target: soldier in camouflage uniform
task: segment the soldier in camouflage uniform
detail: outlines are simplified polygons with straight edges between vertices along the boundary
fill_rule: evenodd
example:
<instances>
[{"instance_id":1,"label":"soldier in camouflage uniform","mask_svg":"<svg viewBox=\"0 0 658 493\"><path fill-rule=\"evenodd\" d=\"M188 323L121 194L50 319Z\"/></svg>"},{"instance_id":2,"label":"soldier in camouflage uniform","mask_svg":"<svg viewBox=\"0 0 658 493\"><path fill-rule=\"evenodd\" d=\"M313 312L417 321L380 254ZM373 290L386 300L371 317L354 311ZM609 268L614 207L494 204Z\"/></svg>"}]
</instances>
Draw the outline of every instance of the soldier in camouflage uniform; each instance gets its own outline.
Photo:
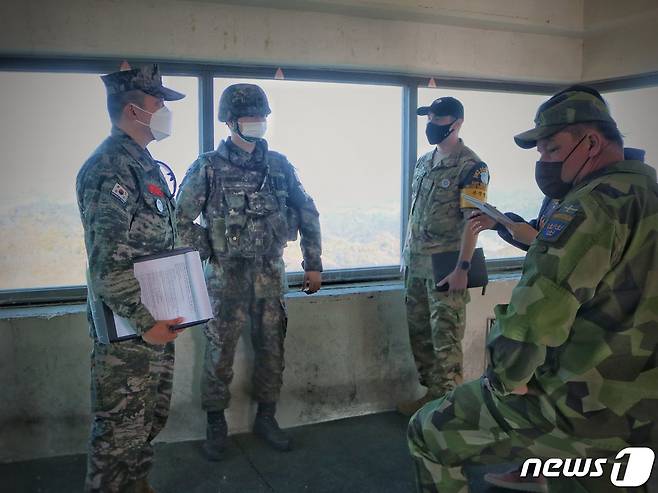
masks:
<instances>
[{"instance_id":1,"label":"soldier in camouflage uniform","mask_svg":"<svg viewBox=\"0 0 658 493\"><path fill-rule=\"evenodd\" d=\"M93 419L89 448L85 492L149 493L153 491L146 480L154 459L151 442L164 426L167 419L172 388L175 334L169 328L183 319L155 321L140 299L140 287L133 273L133 258L173 249L176 241L174 202L158 166L145 147L154 138L163 138L168 131L169 114L162 101L181 99L184 95L163 86L157 65L125 70L101 77L107 89L108 109L113 126L111 134L91 155L78 173L76 187L78 204L85 235L90 288L115 313L130 320L141 337L104 345L95 336L93 320L89 311L90 330L94 343L91 359L91 395Z\"/></svg>"},{"instance_id":2,"label":"soldier in camouflage uniform","mask_svg":"<svg viewBox=\"0 0 658 493\"><path fill-rule=\"evenodd\" d=\"M415 168L412 189L412 202L403 257L405 285L405 300L410 341L421 384L428 388L426 395L418 400L399 404L398 411L408 417L429 400L438 398L462 381L463 358L461 344L465 328L465 307L470 299L466 286L467 275L476 240L465 228L466 218L474 211L462 195L469 195L485 201L489 177L487 165L457 137L464 118L463 105L455 98L444 97L433 102L431 106L418 108L417 113L428 117L426 133L430 144L436 144L436 148L419 159ZM448 291L436 291L432 270L431 254L460 251L459 261L453 272L445 281L451 285Z\"/></svg>"},{"instance_id":3,"label":"soldier in camouflage uniform","mask_svg":"<svg viewBox=\"0 0 658 493\"><path fill-rule=\"evenodd\" d=\"M491 362L484 378L460 386L443 398L424 406L409 422L409 445L416 467L419 491L448 493L466 491L468 485L461 466L493 463L528 458L613 457L626 446L655 447L658 442L656 392L658 269L658 189L655 170L639 161L624 160L622 137L605 103L587 92L567 90L559 93L540 106L535 119L536 127L514 138L523 149L537 146L541 156L536 173L538 185L547 196L563 200L544 225L526 255L523 273L509 304L495 307L496 322L487 343ZM604 491L611 487L609 476L598 479L579 479L587 491Z\"/></svg>"},{"instance_id":4,"label":"soldier in camouflage uniform","mask_svg":"<svg viewBox=\"0 0 658 493\"><path fill-rule=\"evenodd\" d=\"M319 215L312 199L305 191L294 168L283 155L269 150L264 136L266 120L270 110L266 95L260 87L250 84L235 84L224 90L219 103L219 121L226 122L231 131L231 138L221 142L217 150L203 154L194 162L186 174L177 197L177 220L182 243L199 249L202 259L208 259L206 278L215 316L205 329L207 341L202 382L202 406L207 412L207 438L203 448L209 460L220 460L226 445L227 427L224 412L230 401L229 386L233 377L232 367L237 343L241 333L250 326L255 356L252 393L259 406L253 431L277 450L290 450L290 439L279 427L274 416L282 382L287 314L284 300L285 270L282 254L287 241L296 239L300 231L304 272L304 289L309 295L320 288L322 267ZM193 222L200 215L203 226Z\"/></svg>"}]
</instances>

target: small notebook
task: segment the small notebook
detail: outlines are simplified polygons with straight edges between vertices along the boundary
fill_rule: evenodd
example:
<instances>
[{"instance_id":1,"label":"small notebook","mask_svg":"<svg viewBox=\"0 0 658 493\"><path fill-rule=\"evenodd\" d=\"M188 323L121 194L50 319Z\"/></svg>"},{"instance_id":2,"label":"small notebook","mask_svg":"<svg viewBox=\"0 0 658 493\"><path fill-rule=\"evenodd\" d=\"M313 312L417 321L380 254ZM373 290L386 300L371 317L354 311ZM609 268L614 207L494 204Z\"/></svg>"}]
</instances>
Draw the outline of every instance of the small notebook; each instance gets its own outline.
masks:
<instances>
[{"instance_id":1,"label":"small notebook","mask_svg":"<svg viewBox=\"0 0 658 493\"><path fill-rule=\"evenodd\" d=\"M459 250L452 252L438 253L432 255L432 267L435 286L455 269L459 258ZM488 276L484 254L482 248L476 248L472 256L470 269L468 273L468 288L477 287L485 287L488 283ZM435 288L440 291L447 291L449 287L448 283L440 287Z\"/></svg>"}]
</instances>

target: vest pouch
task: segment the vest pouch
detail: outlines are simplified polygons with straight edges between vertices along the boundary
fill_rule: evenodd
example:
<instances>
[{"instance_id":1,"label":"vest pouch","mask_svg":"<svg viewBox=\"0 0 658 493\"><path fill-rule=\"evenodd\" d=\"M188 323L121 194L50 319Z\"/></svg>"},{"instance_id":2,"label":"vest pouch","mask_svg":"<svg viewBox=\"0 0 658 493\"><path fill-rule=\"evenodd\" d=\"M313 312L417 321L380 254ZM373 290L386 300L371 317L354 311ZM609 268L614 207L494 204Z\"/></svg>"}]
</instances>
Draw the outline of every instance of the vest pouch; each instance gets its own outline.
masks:
<instances>
[{"instance_id":1,"label":"vest pouch","mask_svg":"<svg viewBox=\"0 0 658 493\"><path fill-rule=\"evenodd\" d=\"M225 253L227 249L227 238L226 221L222 216L221 218L216 218L212 220L212 226L210 232L210 237L212 245L213 250L218 253Z\"/></svg>"},{"instance_id":2,"label":"vest pouch","mask_svg":"<svg viewBox=\"0 0 658 493\"><path fill-rule=\"evenodd\" d=\"M254 192L246 195L247 205L246 214L253 216L266 216L278 210L278 204L274 195L268 192Z\"/></svg>"},{"instance_id":3,"label":"vest pouch","mask_svg":"<svg viewBox=\"0 0 658 493\"><path fill-rule=\"evenodd\" d=\"M288 207L286 212L287 226L287 241L296 241L298 238L298 234L300 223L299 215L298 211L291 207Z\"/></svg>"},{"instance_id":4,"label":"vest pouch","mask_svg":"<svg viewBox=\"0 0 658 493\"><path fill-rule=\"evenodd\" d=\"M233 231L237 228L240 229L245 226L247 217L245 213L246 203L245 193L241 191L237 192L231 192L225 191L225 199L228 210L226 217L227 234L229 230Z\"/></svg>"}]
</instances>

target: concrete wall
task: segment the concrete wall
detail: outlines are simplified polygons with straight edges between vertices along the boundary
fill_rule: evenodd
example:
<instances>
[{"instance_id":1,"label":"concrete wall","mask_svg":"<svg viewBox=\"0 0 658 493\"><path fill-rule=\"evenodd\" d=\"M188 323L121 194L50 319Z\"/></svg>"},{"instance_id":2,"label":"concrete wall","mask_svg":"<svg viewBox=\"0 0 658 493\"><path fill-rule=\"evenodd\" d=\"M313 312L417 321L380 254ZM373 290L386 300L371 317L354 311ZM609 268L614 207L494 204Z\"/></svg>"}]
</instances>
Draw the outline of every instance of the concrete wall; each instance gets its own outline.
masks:
<instances>
[{"instance_id":1,"label":"concrete wall","mask_svg":"<svg viewBox=\"0 0 658 493\"><path fill-rule=\"evenodd\" d=\"M583 56L583 80L597 80L658 71L658 3L654 0L630 0L622 2L615 0L587 0L585 4L585 26Z\"/></svg>"},{"instance_id":2,"label":"concrete wall","mask_svg":"<svg viewBox=\"0 0 658 493\"><path fill-rule=\"evenodd\" d=\"M425 75L455 75L482 78L566 82L580 79L582 40L572 34L582 21L582 1L559 0L558 7L545 7L546 2L517 0L471 1L457 9L455 1L409 3L396 0L382 2L313 2L255 2L259 4L286 7L278 8L225 4L211 1L67 0L52 2L41 0L5 0L0 5L0 54L48 56L46 55L128 58L135 57L231 63L380 70ZM323 5L323 12L302 10ZM546 30L553 20L559 28Z\"/></svg>"},{"instance_id":3,"label":"concrete wall","mask_svg":"<svg viewBox=\"0 0 658 493\"><path fill-rule=\"evenodd\" d=\"M398 282L366 288L325 289L313 297L289 295L289 325L286 343L287 358L279 415L281 425L285 427L393 409L397 401L417 397L423 389L418 385L409 345L404 311L402 287ZM0 462L84 452L89 427L89 354L91 346L83 306L0 312ZM204 436L205 417L200 408L199 384L205 338L199 329L193 329L180 336L176 344L177 358L170 420L160 439L166 441L199 439ZM492 282L485 297L472 291L472 302L468 305L466 334L464 344L466 378L477 378L483 371L485 327L494 305L508 300L515 281ZM233 400L228 416L231 432L248 431L256 410L249 397L250 378L253 355L248 336L241 339L235 361L235 379L232 386Z\"/></svg>"}]
</instances>

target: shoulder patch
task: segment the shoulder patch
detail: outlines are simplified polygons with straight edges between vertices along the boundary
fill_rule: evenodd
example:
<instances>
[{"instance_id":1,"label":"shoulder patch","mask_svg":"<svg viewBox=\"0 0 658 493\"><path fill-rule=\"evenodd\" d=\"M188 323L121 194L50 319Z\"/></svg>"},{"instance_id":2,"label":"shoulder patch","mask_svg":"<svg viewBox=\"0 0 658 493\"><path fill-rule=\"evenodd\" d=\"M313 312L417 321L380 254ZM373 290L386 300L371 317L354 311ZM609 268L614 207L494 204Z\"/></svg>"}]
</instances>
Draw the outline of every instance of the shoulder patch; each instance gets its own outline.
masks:
<instances>
[{"instance_id":1,"label":"shoulder patch","mask_svg":"<svg viewBox=\"0 0 658 493\"><path fill-rule=\"evenodd\" d=\"M478 162L473 165L466 174L462 180L460 184L461 188L472 186L488 186L490 177L487 165L483 162Z\"/></svg>"},{"instance_id":2,"label":"shoulder patch","mask_svg":"<svg viewBox=\"0 0 658 493\"><path fill-rule=\"evenodd\" d=\"M112 196L119 200L124 206L127 202L129 195L125 188L120 184L117 182L114 186L111 192Z\"/></svg>"},{"instance_id":3,"label":"shoulder patch","mask_svg":"<svg viewBox=\"0 0 658 493\"><path fill-rule=\"evenodd\" d=\"M460 203L460 207L463 209L473 208L473 206L463 198L464 195L472 197L484 202L486 202L487 196L487 188L489 181L489 174L487 165L483 162L478 162L473 165L462 179L459 185L462 197Z\"/></svg>"},{"instance_id":4,"label":"shoulder patch","mask_svg":"<svg viewBox=\"0 0 658 493\"><path fill-rule=\"evenodd\" d=\"M566 231L573 229L580 221L576 221L577 218L582 216L582 208L578 202L561 206L555 210L545 222L537 238L547 242L554 243L564 235Z\"/></svg>"}]
</instances>

